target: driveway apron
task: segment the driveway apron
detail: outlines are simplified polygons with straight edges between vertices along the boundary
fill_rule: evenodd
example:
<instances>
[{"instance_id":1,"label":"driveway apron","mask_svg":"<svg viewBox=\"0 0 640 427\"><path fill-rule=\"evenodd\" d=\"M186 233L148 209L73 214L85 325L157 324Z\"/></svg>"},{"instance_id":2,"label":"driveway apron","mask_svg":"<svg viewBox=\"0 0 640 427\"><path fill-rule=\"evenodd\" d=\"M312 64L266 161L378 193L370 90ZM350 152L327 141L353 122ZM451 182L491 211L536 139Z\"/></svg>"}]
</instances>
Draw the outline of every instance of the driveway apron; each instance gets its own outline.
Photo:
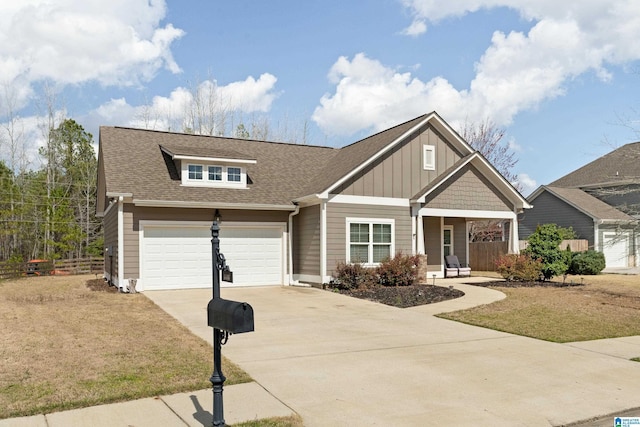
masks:
<instances>
[{"instance_id":1,"label":"driveway apron","mask_svg":"<svg viewBox=\"0 0 640 427\"><path fill-rule=\"evenodd\" d=\"M231 336L221 352L246 371L267 390L303 417L305 426L391 426L444 425L538 426L563 425L640 406L640 364L580 348L517 336L437 318L429 306L400 309L313 288L291 287L222 288L222 298L249 302L254 308L255 332ZM147 296L201 337L211 342L212 329L206 326L206 305L212 295L209 290L147 291Z\"/></svg>"}]
</instances>

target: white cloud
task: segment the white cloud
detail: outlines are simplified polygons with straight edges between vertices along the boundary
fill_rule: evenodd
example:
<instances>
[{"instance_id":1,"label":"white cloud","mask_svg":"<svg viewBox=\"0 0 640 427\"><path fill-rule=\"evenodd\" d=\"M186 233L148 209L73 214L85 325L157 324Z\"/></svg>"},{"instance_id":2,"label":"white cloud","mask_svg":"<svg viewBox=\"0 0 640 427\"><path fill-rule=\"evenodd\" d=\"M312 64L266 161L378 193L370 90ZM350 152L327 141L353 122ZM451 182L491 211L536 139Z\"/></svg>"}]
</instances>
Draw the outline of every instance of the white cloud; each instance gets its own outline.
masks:
<instances>
[{"instance_id":1,"label":"white cloud","mask_svg":"<svg viewBox=\"0 0 640 427\"><path fill-rule=\"evenodd\" d=\"M486 8L507 7L516 11L524 18L534 23L528 33L516 31L494 33L490 44L475 66L476 75L467 88L454 88L444 77L436 77L428 81L422 81L406 72L391 68L361 53L351 59L340 57L329 71L329 80L336 84L335 94L324 94L312 117L324 131L331 134L351 134L364 129L380 130L387 126L429 111L435 110L455 126L467 118L477 122L490 117L498 126L508 126L517 113L536 108L541 102L564 94L566 82L586 72L592 72L605 82L613 78L606 66L623 64L640 59L640 9L635 0L594 0L579 2L562 2L547 0L463 0L455 2L441 2L433 0L405 0L404 4L413 16L413 22L403 33L415 36L426 30L427 21L436 24L446 17L458 17Z\"/></svg>"},{"instance_id":2,"label":"white cloud","mask_svg":"<svg viewBox=\"0 0 640 427\"><path fill-rule=\"evenodd\" d=\"M534 191L538 186L537 182L526 173L521 173L517 175L517 180L516 184L521 188L521 193L526 197Z\"/></svg>"},{"instance_id":3,"label":"white cloud","mask_svg":"<svg viewBox=\"0 0 640 427\"><path fill-rule=\"evenodd\" d=\"M411 25L404 30L403 29L402 34L412 36L417 36L426 32L427 28L426 23L422 20L415 20Z\"/></svg>"},{"instance_id":4,"label":"white cloud","mask_svg":"<svg viewBox=\"0 0 640 427\"><path fill-rule=\"evenodd\" d=\"M185 33L169 24L164 26L160 24L166 13L164 0L59 0L55 2L44 0L22 0L0 2L0 84L22 85L24 93L35 81L50 80L60 85L97 81L104 85L115 85L130 86L149 80L163 67L174 73L180 72L180 68L174 60L170 48L172 43Z\"/></svg>"},{"instance_id":5,"label":"white cloud","mask_svg":"<svg viewBox=\"0 0 640 427\"><path fill-rule=\"evenodd\" d=\"M216 80L206 80L199 83L194 88L180 87L175 88L168 96L154 96L148 104L135 106L129 104L124 98L113 99L91 112L88 118L83 119L85 123L120 125L161 130L183 131L185 127L194 127L192 121L194 113L192 109L198 103L210 117L218 117L221 121L233 115L241 115L247 113L255 113L268 112L278 95L274 88L278 78L268 73L264 73L257 79L251 76L242 81L233 82L222 86L217 85Z\"/></svg>"}]
</instances>

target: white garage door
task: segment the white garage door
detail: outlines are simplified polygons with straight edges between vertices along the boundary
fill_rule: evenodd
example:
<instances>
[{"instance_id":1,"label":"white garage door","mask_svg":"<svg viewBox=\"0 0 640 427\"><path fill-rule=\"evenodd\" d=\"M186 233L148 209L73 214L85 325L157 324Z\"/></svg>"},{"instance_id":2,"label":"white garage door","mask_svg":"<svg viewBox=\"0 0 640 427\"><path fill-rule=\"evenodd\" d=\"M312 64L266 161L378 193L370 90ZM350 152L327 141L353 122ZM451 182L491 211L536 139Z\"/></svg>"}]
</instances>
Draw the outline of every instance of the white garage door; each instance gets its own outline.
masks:
<instances>
[{"instance_id":1,"label":"white garage door","mask_svg":"<svg viewBox=\"0 0 640 427\"><path fill-rule=\"evenodd\" d=\"M605 256L606 267L628 267L628 246L629 236L625 234L607 233L603 233L603 252Z\"/></svg>"},{"instance_id":2,"label":"white garage door","mask_svg":"<svg viewBox=\"0 0 640 427\"><path fill-rule=\"evenodd\" d=\"M212 287L211 258L211 235L210 226L184 226L144 225L141 246L141 280L144 290L192 288ZM221 286L271 285L283 283L283 228L258 226L236 227L222 225L220 236L220 247L234 275L234 284L221 282Z\"/></svg>"}]
</instances>

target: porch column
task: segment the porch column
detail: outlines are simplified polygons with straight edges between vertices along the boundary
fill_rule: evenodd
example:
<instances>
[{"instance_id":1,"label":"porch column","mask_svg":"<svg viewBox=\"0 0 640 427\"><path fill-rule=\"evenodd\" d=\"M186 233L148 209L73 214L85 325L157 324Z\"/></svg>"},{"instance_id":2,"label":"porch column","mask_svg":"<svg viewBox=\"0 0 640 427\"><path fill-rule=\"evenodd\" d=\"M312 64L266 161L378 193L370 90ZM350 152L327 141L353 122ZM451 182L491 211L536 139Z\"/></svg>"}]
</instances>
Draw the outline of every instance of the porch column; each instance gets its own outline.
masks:
<instances>
[{"instance_id":1,"label":"porch column","mask_svg":"<svg viewBox=\"0 0 640 427\"><path fill-rule=\"evenodd\" d=\"M509 249L509 253L519 254L519 240L518 227L517 214L513 214L516 216L510 220L510 230Z\"/></svg>"},{"instance_id":2,"label":"porch column","mask_svg":"<svg viewBox=\"0 0 640 427\"><path fill-rule=\"evenodd\" d=\"M418 212L417 219L417 232L416 236L417 240L417 254L423 254L425 253L425 249L424 240L425 239L424 232L423 216L419 213Z\"/></svg>"}]
</instances>

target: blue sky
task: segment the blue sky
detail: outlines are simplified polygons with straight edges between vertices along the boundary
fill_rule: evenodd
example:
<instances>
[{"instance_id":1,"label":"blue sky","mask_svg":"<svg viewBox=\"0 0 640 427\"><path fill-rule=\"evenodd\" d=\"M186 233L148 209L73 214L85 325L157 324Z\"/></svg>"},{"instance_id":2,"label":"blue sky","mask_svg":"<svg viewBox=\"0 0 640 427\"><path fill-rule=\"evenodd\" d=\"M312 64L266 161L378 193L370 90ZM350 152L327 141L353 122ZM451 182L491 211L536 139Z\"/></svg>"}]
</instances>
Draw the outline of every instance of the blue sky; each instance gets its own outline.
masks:
<instances>
[{"instance_id":1,"label":"blue sky","mask_svg":"<svg viewBox=\"0 0 640 427\"><path fill-rule=\"evenodd\" d=\"M37 167L36 150L42 139L37 132L44 82L56 90L59 113L78 121L97 138L99 125L142 126L180 131L185 101L195 89L213 89L229 117L225 126L268 120L271 138L300 140L306 123L306 141L311 144L341 146L434 109L456 129L467 120L478 122L489 119L506 130L505 143L511 144L519 159L515 169L525 194L581 166L620 145L640 139L639 135L619 123L622 116L638 122L640 70L640 4L633 0L587 0L579 2L540 0L462 0L448 4L432 0L322 1L203 1L113 0L109 2L78 0L27 0L0 5L0 85L5 93L0 101L0 123L7 123L7 105L18 115L24 131L25 163ZM0 139L0 156L8 158L7 135Z\"/></svg>"}]
</instances>

